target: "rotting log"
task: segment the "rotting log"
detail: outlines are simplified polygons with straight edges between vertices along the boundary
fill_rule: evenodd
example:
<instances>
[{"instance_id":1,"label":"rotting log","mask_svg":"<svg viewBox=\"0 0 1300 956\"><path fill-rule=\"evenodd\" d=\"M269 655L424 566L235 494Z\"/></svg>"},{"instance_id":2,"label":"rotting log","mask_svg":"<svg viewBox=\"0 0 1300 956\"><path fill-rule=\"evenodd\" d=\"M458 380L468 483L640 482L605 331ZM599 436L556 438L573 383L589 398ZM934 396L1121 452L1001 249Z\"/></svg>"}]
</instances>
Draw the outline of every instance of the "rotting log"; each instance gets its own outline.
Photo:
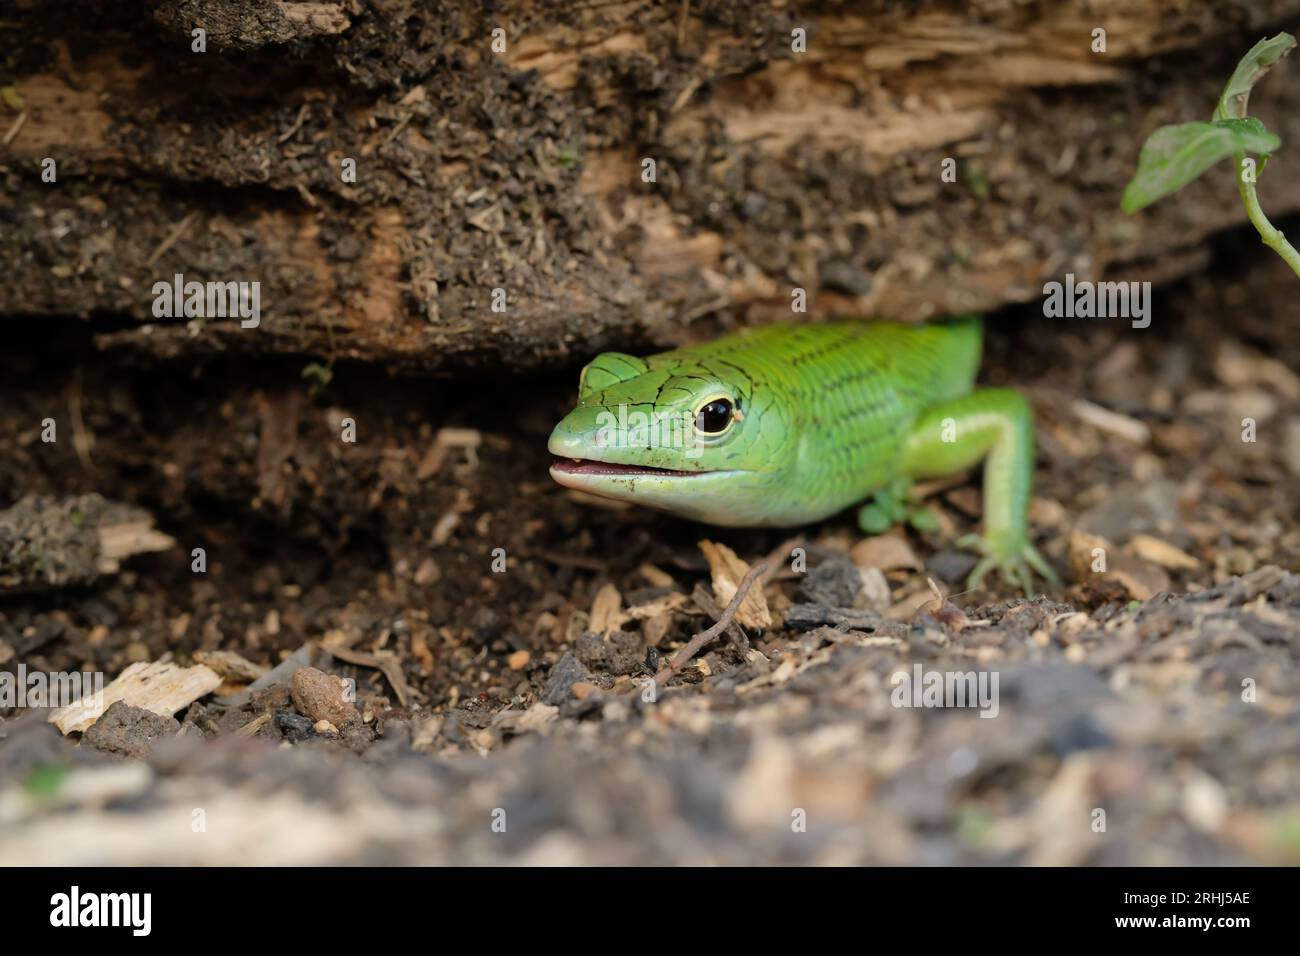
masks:
<instances>
[{"instance_id":1,"label":"rotting log","mask_svg":"<svg viewBox=\"0 0 1300 956\"><path fill-rule=\"evenodd\" d=\"M1207 116L1235 60L1254 40L1295 20L1300 0L912 1L801 5L762 0L548 4L507 0L488 13L480 2L159 0L152 5L21 0L0 24L1 84L14 87L0 111L0 317L78 315L95 324L98 345L163 359L227 352L348 358L450 373L486 364L534 365L579 358L604 344L677 342L704 315L742 324L790 314L792 288L807 289L809 314L857 313L912 318L1031 300L1068 270L1089 278L1172 279L1205 262L1207 236L1245 220L1225 170L1135 218L1118 213L1119 196L1147 133L1160 124ZM232 319L156 318L152 286L179 273L195 281L259 281L262 323L253 330ZM1284 67L1251 100L1285 144L1300 140L1300 88ZM1259 188L1274 217L1300 209L1300 186L1285 147ZM947 157L958 160L957 183L939 176ZM1093 52L1094 29L1106 30L1106 53ZM795 29L806 30L807 52L791 49ZM43 160L55 160L56 182L41 180ZM642 182L643 160L655 160L655 183ZM493 289L505 289L505 312L493 311ZM355 183L341 175L346 159L356 160ZM206 52L194 52L194 29L202 29Z\"/></svg>"}]
</instances>

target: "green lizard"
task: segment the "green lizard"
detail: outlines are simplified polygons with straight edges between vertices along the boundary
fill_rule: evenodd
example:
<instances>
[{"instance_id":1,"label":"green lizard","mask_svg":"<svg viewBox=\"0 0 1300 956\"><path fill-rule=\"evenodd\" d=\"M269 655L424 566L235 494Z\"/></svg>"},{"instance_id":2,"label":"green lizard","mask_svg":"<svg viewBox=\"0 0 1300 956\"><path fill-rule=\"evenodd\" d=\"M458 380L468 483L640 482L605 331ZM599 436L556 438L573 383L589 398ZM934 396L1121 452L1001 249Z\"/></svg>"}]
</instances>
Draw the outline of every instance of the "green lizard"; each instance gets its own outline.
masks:
<instances>
[{"instance_id":1,"label":"green lizard","mask_svg":"<svg viewBox=\"0 0 1300 956\"><path fill-rule=\"evenodd\" d=\"M985 534L964 536L957 544L982 554L967 583L975 588L993 568L1026 593L1032 586L1030 567L1054 584L1057 577L1029 541L1027 523L1034 457L1031 409L1020 393L1002 388L973 389L983 343L980 319L971 317L926 326L865 322L771 326L644 358L613 352L599 354L580 374L578 405L555 427L547 447L558 458L550 473L561 485L722 526L792 526L819 520L876 495L858 514L864 530L878 532L899 520L934 521L908 497L912 480L950 475L984 460Z\"/></svg>"}]
</instances>

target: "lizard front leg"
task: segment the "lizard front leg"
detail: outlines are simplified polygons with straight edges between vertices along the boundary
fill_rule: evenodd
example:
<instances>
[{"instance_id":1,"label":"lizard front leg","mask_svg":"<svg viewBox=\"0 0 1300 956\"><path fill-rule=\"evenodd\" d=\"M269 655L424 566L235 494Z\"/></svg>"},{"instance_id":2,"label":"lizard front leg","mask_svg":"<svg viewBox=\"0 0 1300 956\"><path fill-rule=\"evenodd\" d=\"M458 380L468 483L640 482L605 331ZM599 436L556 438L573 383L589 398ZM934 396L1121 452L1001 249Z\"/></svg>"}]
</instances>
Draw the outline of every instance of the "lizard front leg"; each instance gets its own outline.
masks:
<instances>
[{"instance_id":1,"label":"lizard front leg","mask_svg":"<svg viewBox=\"0 0 1300 956\"><path fill-rule=\"evenodd\" d=\"M1031 568L1052 584L1059 584L1057 576L1028 540L1028 513L1034 462L1034 439L1031 408L1021 394L1011 389L981 389L950 401L931 406L918 417L904 443L901 471L910 478L936 478L966 469L984 459L984 534L964 536L957 545L978 551L982 556L968 578L968 587L978 587L989 570L998 570L1005 580L1029 594L1032 588Z\"/></svg>"}]
</instances>

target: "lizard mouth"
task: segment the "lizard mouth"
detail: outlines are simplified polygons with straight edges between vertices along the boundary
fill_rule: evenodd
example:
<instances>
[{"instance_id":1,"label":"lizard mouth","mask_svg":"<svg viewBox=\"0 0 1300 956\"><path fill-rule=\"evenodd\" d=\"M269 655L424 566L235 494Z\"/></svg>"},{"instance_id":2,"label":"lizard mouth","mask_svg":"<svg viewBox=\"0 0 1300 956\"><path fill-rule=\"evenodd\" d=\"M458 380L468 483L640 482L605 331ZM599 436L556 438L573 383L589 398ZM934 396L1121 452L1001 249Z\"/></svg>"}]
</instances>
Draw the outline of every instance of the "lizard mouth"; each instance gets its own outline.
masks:
<instances>
[{"instance_id":1,"label":"lizard mouth","mask_svg":"<svg viewBox=\"0 0 1300 956\"><path fill-rule=\"evenodd\" d=\"M652 476L693 477L711 473L706 471L691 471L661 468L641 465L630 465L611 462L572 458L557 458L551 466L552 473L588 477L606 476L611 477L624 477L641 475Z\"/></svg>"}]
</instances>

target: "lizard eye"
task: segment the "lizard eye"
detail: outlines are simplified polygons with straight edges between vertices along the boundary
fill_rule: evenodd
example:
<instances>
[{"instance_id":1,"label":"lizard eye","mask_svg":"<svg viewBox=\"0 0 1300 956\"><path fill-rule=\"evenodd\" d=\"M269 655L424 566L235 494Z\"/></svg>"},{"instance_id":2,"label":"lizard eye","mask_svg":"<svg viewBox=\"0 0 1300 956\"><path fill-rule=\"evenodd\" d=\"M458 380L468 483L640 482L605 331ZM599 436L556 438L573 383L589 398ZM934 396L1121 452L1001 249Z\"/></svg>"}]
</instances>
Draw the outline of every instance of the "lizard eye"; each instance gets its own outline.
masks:
<instances>
[{"instance_id":1,"label":"lizard eye","mask_svg":"<svg viewBox=\"0 0 1300 956\"><path fill-rule=\"evenodd\" d=\"M733 407L731 402L723 397L709 402L700 409L696 417L696 426L701 432L714 434L724 431L733 420Z\"/></svg>"}]
</instances>

